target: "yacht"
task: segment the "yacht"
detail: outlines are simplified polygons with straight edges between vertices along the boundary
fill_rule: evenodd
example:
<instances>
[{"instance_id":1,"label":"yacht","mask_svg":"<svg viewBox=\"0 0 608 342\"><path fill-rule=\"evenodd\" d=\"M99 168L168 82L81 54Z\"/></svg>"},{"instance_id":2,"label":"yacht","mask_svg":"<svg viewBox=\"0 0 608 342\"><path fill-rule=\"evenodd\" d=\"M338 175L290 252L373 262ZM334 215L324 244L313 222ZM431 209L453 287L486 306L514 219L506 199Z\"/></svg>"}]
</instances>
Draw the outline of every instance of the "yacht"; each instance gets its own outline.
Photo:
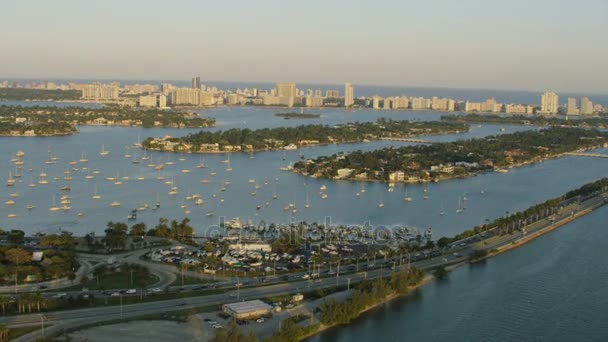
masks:
<instances>
[{"instance_id":1,"label":"yacht","mask_svg":"<svg viewBox=\"0 0 608 342\"><path fill-rule=\"evenodd\" d=\"M107 156L109 153L109 151L105 150L105 146L103 144L101 150L99 154L101 156Z\"/></svg>"}]
</instances>

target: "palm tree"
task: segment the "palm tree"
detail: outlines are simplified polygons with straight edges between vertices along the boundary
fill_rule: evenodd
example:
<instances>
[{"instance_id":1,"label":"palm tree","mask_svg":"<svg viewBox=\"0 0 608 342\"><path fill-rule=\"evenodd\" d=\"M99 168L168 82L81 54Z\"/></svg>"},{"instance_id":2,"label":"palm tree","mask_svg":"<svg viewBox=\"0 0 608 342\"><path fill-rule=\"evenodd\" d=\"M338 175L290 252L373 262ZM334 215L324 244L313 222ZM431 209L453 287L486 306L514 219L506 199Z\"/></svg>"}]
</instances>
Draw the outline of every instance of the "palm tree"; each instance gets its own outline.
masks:
<instances>
[{"instance_id":1,"label":"palm tree","mask_svg":"<svg viewBox=\"0 0 608 342\"><path fill-rule=\"evenodd\" d=\"M10 300L8 296L0 296L0 306L2 310L2 314L5 315L7 307L10 305Z\"/></svg>"},{"instance_id":2,"label":"palm tree","mask_svg":"<svg viewBox=\"0 0 608 342\"><path fill-rule=\"evenodd\" d=\"M9 328L4 325L0 325L0 341L8 341L9 333Z\"/></svg>"}]
</instances>

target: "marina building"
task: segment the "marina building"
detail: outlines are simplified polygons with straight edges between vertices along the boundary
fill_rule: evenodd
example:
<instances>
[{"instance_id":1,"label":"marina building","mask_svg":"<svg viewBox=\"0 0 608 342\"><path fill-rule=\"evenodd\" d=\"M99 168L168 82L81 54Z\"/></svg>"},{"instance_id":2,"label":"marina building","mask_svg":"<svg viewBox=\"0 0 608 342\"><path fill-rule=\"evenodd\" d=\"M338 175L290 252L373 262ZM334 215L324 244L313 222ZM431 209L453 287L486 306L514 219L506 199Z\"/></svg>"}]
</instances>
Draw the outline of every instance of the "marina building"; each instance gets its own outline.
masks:
<instances>
[{"instance_id":1,"label":"marina building","mask_svg":"<svg viewBox=\"0 0 608 342\"><path fill-rule=\"evenodd\" d=\"M236 319L253 319L270 314L272 310L272 306L260 300L252 300L250 301L239 302L235 303L225 304L222 307L223 312L231 316Z\"/></svg>"}]
</instances>

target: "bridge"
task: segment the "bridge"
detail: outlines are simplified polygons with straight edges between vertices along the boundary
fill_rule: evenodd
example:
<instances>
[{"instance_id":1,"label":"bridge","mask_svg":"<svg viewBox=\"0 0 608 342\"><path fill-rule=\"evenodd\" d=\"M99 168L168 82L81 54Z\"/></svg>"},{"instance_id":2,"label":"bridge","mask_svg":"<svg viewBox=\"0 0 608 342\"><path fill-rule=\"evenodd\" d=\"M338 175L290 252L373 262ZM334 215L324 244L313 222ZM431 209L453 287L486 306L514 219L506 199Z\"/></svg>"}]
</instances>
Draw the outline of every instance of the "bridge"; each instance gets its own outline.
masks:
<instances>
[{"instance_id":1,"label":"bridge","mask_svg":"<svg viewBox=\"0 0 608 342\"><path fill-rule=\"evenodd\" d=\"M597 158L608 158L608 154L591 153L579 152L568 152L570 153L565 153L566 155L575 156L579 156Z\"/></svg>"}]
</instances>

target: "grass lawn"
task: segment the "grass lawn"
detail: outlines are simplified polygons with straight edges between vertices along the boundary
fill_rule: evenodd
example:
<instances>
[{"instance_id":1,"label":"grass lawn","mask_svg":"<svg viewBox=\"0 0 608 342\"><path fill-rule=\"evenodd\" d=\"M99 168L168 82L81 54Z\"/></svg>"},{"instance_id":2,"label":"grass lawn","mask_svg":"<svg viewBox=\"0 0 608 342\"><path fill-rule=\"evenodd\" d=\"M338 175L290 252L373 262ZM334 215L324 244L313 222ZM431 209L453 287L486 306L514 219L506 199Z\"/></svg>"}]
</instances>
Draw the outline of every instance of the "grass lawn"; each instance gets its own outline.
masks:
<instances>
[{"instance_id":1,"label":"grass lawn","mask_svg":"<svg viewBox=\"0 0 608 342\"><path fill-rule=\"evenodd\" d=\"M41 328L40 325L35 325L31 326L15 327L9 328L8 341L10 341L34 331L35 331ZM45 323L45 327L47 326Z\"/></svg>"},{"instance_id":2,"label":"grass lawn","mask_svg":"<svg viewBox=\"0 0 608 342\"><path fill-rule=\"evenodd\" d=\"M182 278L178 273L176 280L170 285L173 286L189 285L200 284L206 284L213 283L214 281L206 279L195 278L195 277L184 276L182 282Z\"/></svg>"},{"instance_id":3,"label":"grass lawn","mask_svg":"<svg viewBox=\"0 0 608 342\"><path fill-rule=\"evenodd\" d=\"M117 289L137 288L150 286L158 282L159 278L155 275L134 271L132 275L130 271L122 270L118 272L110 272L98 278L94 278L88 281L87 288L90 290Z\"/></svg>"}]
</instances>

